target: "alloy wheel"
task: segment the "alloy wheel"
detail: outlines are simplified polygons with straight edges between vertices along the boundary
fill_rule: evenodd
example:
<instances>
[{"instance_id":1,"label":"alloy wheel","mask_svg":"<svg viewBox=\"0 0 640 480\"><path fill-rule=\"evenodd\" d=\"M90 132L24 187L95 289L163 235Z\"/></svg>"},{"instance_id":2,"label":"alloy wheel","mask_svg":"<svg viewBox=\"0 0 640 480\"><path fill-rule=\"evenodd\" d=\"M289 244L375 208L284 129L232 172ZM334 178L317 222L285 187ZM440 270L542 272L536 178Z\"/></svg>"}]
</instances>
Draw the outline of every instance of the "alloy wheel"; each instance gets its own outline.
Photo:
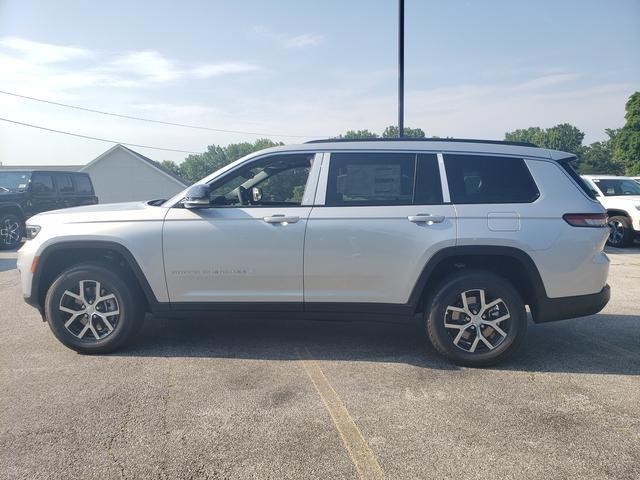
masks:
<instances>
[{"instance_id":1,"label":"alloy wheel","mask_svg":"<svg viewBox=\"0 0 640 480\"><path fill-rule=\"evenodd\" d=\"M7 218L0 225L0 243L7 246L11 246L19 243L21 239L21 235L19 222L11 218Z\"/></svg>"},{"instance_id":2,"label":"alloy wheel","mask_svg":"<svg viewBox=\"0 0 640 480\"><path fill-rule=\"evenodd\" d=\"M622 241L624 237L625 231L625 227L624 223L619 220L613 220L609 222L610 231L609 240L610 245L619 245Z\"/></svg>"},{"instance_id":3,"label":"alloy wheel","mask_svg":"<svg viewBox=\"0 0 640 480\"><path fill-rule=\"evenodd\" d=\"M474 289L462 292L453 304L447 306L444 316L444 326L454 345L465 352L472 353L481 353L493 350L501 344L507 338L511 322L511 317L506 304L502 298L488 298L485 289Z\"/></svg>"},{"instance_id":4,"label":"alloy wheel","mask_svg":"<svg viewBox=\"0 0 640 480\"><path fill-rule=\"evenodd\" d=\"M81 280L75 289L64 291L60 300L59 309L65 315L64 326L73 336L83 340L102 340L113 333L118 323L120 316L120 310L118 300L115 294L99 282L94 280Z\"/></svg>"}]
</instances>

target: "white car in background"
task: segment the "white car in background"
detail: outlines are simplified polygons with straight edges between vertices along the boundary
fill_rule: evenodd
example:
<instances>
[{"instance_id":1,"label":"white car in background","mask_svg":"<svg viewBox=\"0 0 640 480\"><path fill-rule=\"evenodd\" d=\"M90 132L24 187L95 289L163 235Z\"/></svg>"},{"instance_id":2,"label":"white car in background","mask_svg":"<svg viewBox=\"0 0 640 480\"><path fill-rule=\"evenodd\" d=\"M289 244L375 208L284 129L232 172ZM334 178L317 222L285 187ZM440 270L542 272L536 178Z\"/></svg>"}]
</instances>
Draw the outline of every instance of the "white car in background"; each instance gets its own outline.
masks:
<instances>
[{"instance_id":1,"label":"white car in background","mask_svg":"<svg viewBox=\"0 0 640 480\"><path fill-rule=\"evenodd\" d=\"M611 246L620 248L631 245L634 239L640 237L640 185L637 178L605 175L585 175L583 177L598 199L607 210L611 232L607 243Z\"/></svg>"}]
</instances>

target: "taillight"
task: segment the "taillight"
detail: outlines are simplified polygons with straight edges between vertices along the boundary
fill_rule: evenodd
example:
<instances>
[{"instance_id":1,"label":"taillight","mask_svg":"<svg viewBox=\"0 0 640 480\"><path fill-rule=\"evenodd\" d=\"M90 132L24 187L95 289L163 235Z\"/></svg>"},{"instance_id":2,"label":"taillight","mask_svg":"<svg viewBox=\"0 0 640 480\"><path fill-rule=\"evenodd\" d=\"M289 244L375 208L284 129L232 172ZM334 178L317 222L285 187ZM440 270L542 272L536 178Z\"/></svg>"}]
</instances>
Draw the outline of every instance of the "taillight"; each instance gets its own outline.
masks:
<instances>
[{"instance_id":1,"label":"taillight","mask_svg":"<svg viewBox=\"0 0 640 480\"><path fill-rule=\"evenodd\" d=\"M604 214L567 214L563 215L563 219L569 224L576 227L603 227L607 226L608 216Z\"/></svg>"}]
</instances>

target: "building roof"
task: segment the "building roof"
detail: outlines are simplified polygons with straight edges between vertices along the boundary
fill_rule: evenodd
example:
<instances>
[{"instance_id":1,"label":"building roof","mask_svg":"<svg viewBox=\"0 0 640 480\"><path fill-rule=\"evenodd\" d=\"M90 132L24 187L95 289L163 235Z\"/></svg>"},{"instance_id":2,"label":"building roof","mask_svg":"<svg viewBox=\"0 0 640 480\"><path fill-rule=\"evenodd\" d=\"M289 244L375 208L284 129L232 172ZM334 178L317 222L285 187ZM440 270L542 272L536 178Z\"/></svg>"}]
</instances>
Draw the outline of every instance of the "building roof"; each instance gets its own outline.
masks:
<instances>
[{"instance_id":1,"label":"building roof","mask_svg":"<svg viewBox=\"0 0 640 480\"><path fill-rule=\"evenodd\" d=\"M0 171L31 171L35 170L42 171L78 171L84 167L84 165L6 165L2 164L4 165L0 165Z\"/></svg>"},{"instance_id":2,"label":"building roof","mask_svg":"<svg viewBox=\"0 0 640 480\"><path fill-rule=\"evenodd\" d=\"M125 151L134 157L147 164L172 179L183 187L187 187L190 184L186 180L162 166L160 163L153 160L121 144L117 144L84 166L79 169L83 171L87 169L92 165L100 161L114 150L121 149Z\"/></svg>"}]
</instances>

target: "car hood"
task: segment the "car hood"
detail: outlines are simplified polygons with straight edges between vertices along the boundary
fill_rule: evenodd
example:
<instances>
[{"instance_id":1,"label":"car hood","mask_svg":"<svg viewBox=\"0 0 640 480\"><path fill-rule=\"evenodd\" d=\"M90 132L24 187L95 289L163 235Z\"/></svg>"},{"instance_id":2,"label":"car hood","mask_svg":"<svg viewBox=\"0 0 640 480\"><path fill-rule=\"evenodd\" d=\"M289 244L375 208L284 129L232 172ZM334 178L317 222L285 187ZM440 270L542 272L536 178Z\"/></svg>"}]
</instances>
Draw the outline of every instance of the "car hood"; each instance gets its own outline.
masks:
<instances>
[{"instance_id":1,"label":"car hood","mask_svg":"<svg viewBox=\"0 0 640 480\"><path fill-rule=\"evenodd\" d=\"M640 202L640 195L620 195L616 196L605 196L606 199L614 200L619 201L625 201Z\"/></svg>"},{"instance_id":2,"label":"car hood","mask_svg":"<svg viewBox=\"0 0 640 480\"><path fill-rule=\"evenodd\" d=\"M2 190L0 190L0 203L7 202L14 202L24 198L24 194L22 193L11 192L11 191L6 192Z\"/></svg>"},{"instance_id":3,"label":"car hood","mask_svg":"<svg viewBox=\"0 0 640 480\"><path fill-rule=\"evenodd\" d=\"M162 219L167 209L162 207L148 205L146 202L129 202L127 203L99 204L55 210L39 214L29 219L27 223L39 225L46 223L89 223L143 221L141 220Z\"/></svg>"}]
</instances>

